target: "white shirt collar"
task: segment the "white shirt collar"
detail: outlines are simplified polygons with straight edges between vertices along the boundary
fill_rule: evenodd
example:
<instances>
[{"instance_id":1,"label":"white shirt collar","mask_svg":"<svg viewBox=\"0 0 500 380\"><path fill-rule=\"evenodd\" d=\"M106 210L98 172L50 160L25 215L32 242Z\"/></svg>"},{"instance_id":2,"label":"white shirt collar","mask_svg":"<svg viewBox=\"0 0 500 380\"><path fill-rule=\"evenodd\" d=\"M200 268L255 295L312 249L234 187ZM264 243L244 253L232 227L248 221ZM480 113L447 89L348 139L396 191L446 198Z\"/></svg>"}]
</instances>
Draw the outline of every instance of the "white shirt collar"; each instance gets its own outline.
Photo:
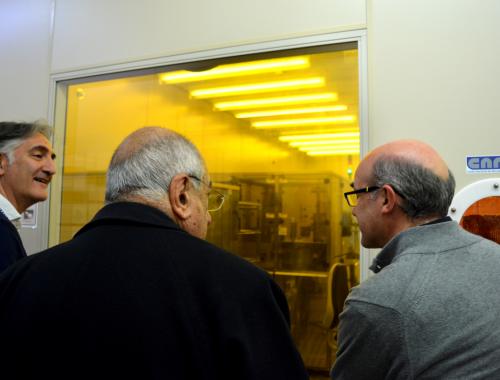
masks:
<instances>
[{"instance_id":1,"label":"white shirt collar","mask_svg":"<svg viewBox=\"0 0 500 380\"><path fill-rule=\"evenodd\" d=\"M21 216L21 215L9 201L1 194L0 195L0 208L8 219L11 221L15 221L20 220Z\"/></svg>"}]
</instances>

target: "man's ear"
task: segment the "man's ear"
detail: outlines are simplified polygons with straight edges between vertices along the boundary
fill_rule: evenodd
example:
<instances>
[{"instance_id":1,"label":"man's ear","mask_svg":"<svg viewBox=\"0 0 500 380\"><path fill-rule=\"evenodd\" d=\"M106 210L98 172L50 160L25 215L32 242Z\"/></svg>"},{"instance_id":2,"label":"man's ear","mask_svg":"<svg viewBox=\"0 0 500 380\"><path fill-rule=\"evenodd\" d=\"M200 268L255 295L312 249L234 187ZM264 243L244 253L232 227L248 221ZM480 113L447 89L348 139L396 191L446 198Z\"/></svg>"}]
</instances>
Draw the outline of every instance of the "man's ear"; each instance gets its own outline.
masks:
<instances>
[{"instance_id":1,"label":"man's ear","mask_svg":"<svg viewBox=\"0 0 500 380\"><path fill-rule=\"evenodd\" d=\"M386 184L382 187L381 192L382 192L381 197L383 197L382 212L386 214L391 213L398 204L397 201L397 195L394 190L391 186Z\"/></svg>"},{"instance_id":2,"label":"man's ear","mask_svg":"<svg viewBox=\"0 0 500 380\"><path fill-rule=\"evenodd\" d=\"M170 184L168 193L172 212L176 218L182 221L188 219L191 215L191 196L188 191L190 186L190 182L188 176L184 174L179 174L174 176Z\"/></svg>"},{"instance_id":3,"label":"man's ear","mask_svg":"<svg viewBox=\"0 0 500 380\"><path fill-rule=\"evenodd\" d=\"M5 173L7 169L9 164L8 159L6 154L2 153L0 153L0 176L3 176Z\"/></svg>"}]
</instances>

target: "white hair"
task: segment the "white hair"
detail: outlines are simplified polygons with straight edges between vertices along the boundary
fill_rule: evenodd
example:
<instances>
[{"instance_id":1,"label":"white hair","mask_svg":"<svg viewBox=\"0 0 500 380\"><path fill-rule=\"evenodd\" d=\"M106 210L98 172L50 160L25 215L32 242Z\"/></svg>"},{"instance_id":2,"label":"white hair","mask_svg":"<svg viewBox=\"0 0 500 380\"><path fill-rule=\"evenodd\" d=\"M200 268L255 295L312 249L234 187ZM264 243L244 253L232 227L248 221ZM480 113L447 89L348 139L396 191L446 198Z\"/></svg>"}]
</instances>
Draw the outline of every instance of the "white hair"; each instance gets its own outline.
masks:
<instances>
[{"instance_id":1,"label":"white hair","mask_svg":"<svg viewBox=\"0 0 500 380\"><path fill-rule=\"evenodd\" d=\"M168 189L173 177L181 172L201 179L205 173L205 164L200 154L194 145L182 135L172 132L171 133L155 137L134 152L125 156L119 153L120 147L114 152L107 174L107 179L105 201L109 203L125 200L129 195L138 195L156 201L160 200L168 193Z\"/></svg>"}]
</instances>

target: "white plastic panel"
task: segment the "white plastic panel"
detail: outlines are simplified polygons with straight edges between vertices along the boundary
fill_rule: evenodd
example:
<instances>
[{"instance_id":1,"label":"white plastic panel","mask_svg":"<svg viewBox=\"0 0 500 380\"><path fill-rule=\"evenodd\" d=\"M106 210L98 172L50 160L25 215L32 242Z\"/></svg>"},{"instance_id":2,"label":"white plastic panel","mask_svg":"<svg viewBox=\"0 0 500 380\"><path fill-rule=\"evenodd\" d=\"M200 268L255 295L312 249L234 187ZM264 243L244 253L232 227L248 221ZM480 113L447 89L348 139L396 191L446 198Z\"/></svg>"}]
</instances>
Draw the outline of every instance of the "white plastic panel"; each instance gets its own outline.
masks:
<instances>
[{"instance_id":1,"label":"white plastic panel","mask_svg":"<svg viewBox=\"0 0 500 380\"><path fill-rule=\"evenodd\" d=\"M455 196L450 207L449 216L454 220L458 222L461 220L463 215L471 205L484 198L496 196L500 196L500 178L489 178L491 179L486 179L475 182L461 189Z\"/></svg>"}]
</instances>

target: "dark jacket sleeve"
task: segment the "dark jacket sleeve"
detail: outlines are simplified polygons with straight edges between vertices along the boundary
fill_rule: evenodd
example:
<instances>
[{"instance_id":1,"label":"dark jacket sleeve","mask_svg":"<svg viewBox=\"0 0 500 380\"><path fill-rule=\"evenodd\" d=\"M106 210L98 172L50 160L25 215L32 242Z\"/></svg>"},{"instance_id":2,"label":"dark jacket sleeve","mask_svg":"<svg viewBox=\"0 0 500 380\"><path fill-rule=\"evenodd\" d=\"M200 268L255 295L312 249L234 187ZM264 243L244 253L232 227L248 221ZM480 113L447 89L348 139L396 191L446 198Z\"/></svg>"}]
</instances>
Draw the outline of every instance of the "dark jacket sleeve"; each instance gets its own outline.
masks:
<instances>
[{"instance_id":1,"label":"dark jacket sleeve","mask_svg":"<svg viewBox=\"0 0 500 380\"><path fill-rule=\"evenodd\" d=\"M409 363L401 317L398 313L391 309L363 302L353 301L347 303L340 317L337 358L331 372L331 378L337 380L364 380L368 379L373 380L406 379L410 378L409 371Z\"/></svg>"},{"instance_id":2,"label":"dark jacket sleeve","mask_svg":"<svg viewBox=\"0 0 500 380\"><path fill-rule=\"evenodd\" d=\"M3 217L0 220L0 273L2 272L14 263L24 257L26 257L26 253L23 246L19 235L17 231L10 221L9 221Z\"/></svg>"}]
</instances>

